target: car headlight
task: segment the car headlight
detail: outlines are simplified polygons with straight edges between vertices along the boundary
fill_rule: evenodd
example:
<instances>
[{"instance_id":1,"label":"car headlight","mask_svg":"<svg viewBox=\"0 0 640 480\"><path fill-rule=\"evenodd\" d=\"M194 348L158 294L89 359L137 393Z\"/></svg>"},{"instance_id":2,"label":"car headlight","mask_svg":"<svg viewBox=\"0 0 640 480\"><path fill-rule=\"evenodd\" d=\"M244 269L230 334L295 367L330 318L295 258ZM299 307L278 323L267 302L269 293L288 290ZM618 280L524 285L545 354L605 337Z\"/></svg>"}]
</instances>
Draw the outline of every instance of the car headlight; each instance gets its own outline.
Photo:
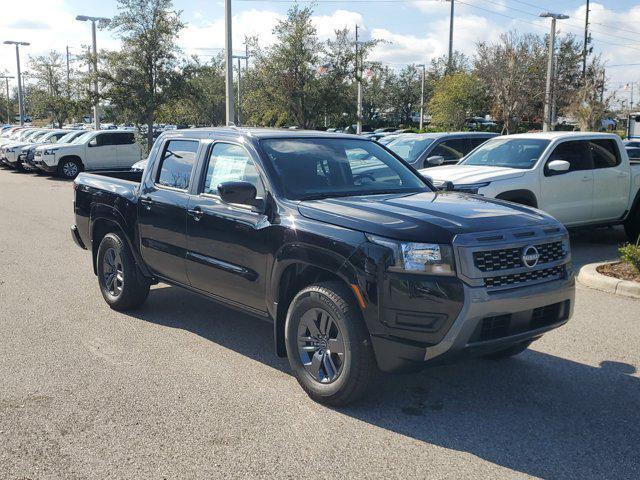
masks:
<instances>
[{"instance_id":1,"label":"car headlight","mask_svg":"<svg viewBox=\"0 0 640 480\"><path fill-rule=\"evenodd\" d=\"M454 188L455 191L466 193L477 194L480 188L483 188L489 185L492 182L484 182L480 183L468 184L463 184L455 185Z\"/></svg>"},{"instance_id":2,"label":"car headlight","mask_svg":"<svg viewBox=\"0 0 640 480\"><path fill-rule=\"evenodd\" d=\"M368 241L387 247L393 251L393 264L387 268L391 271L401 272L420 273L432 275L443 275L450 276L455 274L455 267L452 247L448 245L425 243L403 242L374 235L367 234Z\"/></svg>"}]
</instances>

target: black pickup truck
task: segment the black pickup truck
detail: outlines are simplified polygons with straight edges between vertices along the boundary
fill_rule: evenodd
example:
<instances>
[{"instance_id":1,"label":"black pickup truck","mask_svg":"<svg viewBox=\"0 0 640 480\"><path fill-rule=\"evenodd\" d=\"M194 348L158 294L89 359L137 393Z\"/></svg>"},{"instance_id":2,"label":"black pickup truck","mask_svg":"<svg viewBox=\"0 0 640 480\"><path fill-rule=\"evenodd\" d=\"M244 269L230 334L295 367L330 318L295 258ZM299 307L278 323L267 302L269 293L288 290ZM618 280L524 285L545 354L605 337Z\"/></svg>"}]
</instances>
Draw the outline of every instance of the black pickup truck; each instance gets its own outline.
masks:
<instances>
[{"instance_id":1,"label":"black pickup truck","mask_svg":"<svg viewBox=\"0 0 640 480\"><path fill-rule=\"evenodd\" d=\"M521 352L544 333L567 322L574 306L574 282L567 231L561 224L541 211L507 202L453 192L438 192L399 157L375 142L355 136L330 133L229 128L183 130L163 134L155 143L139 182L97 174L80 174L74 182L76 224L72 226L72 237L79 247L92 250L93 265L104 299L116 311L140 307L154 282L175 284L272 322L276 354L287 357L301 386L314 400L338 406L361 398L377 371L405 371L453 360L464 355L508 357Z\"/></svg>"}]
</instances>

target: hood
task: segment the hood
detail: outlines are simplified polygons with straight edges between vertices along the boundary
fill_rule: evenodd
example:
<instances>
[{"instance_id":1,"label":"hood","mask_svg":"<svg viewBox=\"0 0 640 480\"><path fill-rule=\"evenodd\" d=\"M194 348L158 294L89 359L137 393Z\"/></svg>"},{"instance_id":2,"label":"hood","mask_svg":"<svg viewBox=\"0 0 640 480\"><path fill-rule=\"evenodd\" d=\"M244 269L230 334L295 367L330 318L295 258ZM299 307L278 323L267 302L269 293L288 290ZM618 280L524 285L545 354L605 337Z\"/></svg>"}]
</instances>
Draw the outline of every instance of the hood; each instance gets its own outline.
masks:
<instances>
[{"instance_id":1,"label":"hood","mask_svg":"<svg viewBox=\"0 0 640 480\"><path fill-rule=\"evenodd\" d=\"M525 174L525 170L505 167L478 166L460 164L454 165L435 167L419 170L420 174L431 179L437 184L447 181L451 181L455 185L470 184L510 179L520 177Z\"/></svg>"},{"instance_id":2,"label":"hood","mask_svg":"<svg viewBox=\"0 0 640 480\"><path fill-rule=\"evenodd\" d=\"M355 230L400 240L445 243L451 242L456 234L545 225L558 223L552 217L540 211L508 202L453 192L422 192L413 194L373 195L302 201L298 204L299 212L305 217Z\"/></svg>"}]
</instances>

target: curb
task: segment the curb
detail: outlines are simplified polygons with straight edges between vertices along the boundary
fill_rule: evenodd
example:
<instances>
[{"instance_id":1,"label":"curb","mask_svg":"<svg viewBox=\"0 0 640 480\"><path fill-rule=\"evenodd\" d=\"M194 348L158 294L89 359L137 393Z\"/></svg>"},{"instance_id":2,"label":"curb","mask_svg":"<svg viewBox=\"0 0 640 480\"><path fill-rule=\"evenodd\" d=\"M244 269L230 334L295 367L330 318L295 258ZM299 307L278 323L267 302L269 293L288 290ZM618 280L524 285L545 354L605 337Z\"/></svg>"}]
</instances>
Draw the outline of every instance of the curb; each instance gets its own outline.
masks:
<instances>
[{"instance_id":1,"label":"curb","mask_svg":"<svg viewBox=\"0 0 640 480\"><path fill-rule=\"evenodd\" d=\"M612 262L602 262L598 263L588 264L580 268L577 279L580 283L591 288L610 293L628 297L640 299L640 283L618 279L601 274L597 271L597 267Z\"/></svg>"}]
</instances>

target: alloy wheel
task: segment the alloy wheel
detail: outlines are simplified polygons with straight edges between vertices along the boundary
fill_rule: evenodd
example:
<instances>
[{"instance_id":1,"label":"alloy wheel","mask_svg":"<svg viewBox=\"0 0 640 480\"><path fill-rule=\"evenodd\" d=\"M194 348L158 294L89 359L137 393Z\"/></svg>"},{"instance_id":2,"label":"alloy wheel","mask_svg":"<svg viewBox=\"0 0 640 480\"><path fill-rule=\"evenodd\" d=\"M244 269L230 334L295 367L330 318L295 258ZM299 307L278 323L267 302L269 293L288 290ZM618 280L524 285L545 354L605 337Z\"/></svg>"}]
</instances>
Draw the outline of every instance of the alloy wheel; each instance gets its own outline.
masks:
<instances>
[{"instance_id":1,"label":"alloy wheel","mask_svg":"<svg viewBox=\"0 0 640 480\"><path fill-rule=\"evenodd\" d=\"M298 329L298 350L301 361L306 371L317 381L323 383L330 383L336 380L342 372L345 360L345 347L344 338L338 324L328 311L320 308L312 308L302 315Z\"/></svg>"},{"instance_id":2,"label":"alloy wheel","mask_svg":"<svg viewBox=\"0 0 640 480\"><path fill-rule=\"evenodd\" d=\"M63 172L66 177L71 178L75 177L79 172L78 165L74 162L68 162L64 164L62 168Z\"/></svg>"},{"instance_id":3,"label":"alloy wheel","mask_svg":"<svg viewBox=\"0 0 640 480\"><path fill-rule=\"evenodd\" d=\"M102 266L103 266L103 281L106 288L110 294L116 297L121 294L124 286L124 271L120 254L116 250L115 248L109 248L104 254Z\"/></svg>"}]
</instances>

